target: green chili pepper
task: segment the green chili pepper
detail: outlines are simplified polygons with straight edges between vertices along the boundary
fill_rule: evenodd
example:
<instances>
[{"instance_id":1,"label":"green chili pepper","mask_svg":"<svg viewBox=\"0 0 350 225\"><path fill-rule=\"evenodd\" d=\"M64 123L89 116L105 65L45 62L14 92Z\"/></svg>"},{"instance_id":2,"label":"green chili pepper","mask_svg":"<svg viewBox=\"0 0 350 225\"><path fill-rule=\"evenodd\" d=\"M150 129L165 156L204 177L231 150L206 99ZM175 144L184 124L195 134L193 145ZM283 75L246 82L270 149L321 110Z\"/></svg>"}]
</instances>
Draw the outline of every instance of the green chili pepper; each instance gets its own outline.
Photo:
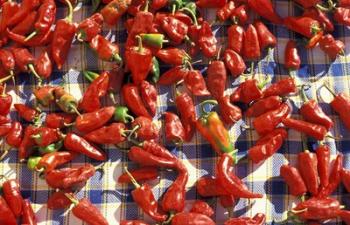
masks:
<instances>
[{"instance_id":1,"label":"green chili pepper","mask_svg":"<svg viewBox=\"0 0 350 225\"><path fill-rule=\"evenodd\" d=\"M27 162L27 166L29 170L35 170L37 165L41 159L43 157L37 156L33 156L35 157L30 157Z\"/></svg>"},{"instance_id":2,"label":"green chili pepper","mask_svg":"<svg viewBox=\"0 0 350 225\"><path fill-rule=\"evenodd\" d=\"M157 83L160 77L160 71L159 62L156 57L153 57L152 60L152 67L150 72L152 76L151 79L153 83Z\"/></svg>"},{"instance_id":3,"label":"green chili pepper","mask_svg":"<svg viewBox=\"0 0 350 225\"><path fill-rule=\"evenodd\" d=\"M128 114L128 110L129 111L127 107L123 106L117 106L115 109L114 116L114 120L118 122L129 123L127 122L132 122L134 119L134 117Z\"/></svg>"},{"instance_id":4,"label":"green chili pepper","mask_svg":"<svg viewBox=\"0 0 350 225\"><path fill-rule=\"evenodd\" d=\"M62 140L44 147L39 147L39 151L41 154L45 154L55 152L59 150L63 145L63 141Z\"/></svg>"},{"instance_id":5,"label":"green chili pepper","mask_svg":"<svg viewBox=\"0 0 350 225\"><path fill-rule=\"evenodd\" d=\"M140 34L142 41L142 42L151 47L158 48L156 49L161 49L163 47L163 43L168 42L164 40L165 35L158 33L152 33L150 34Z\"/></svg>"},{"instance_id":6,"label":"green chili pepper","mask_svg":"<svg viewBox=\"0 0 350 225\"><path fill-rule=\"evenodd\" d=\"M60 108L63 111L67 113L77 113L78 115L80 114L77 109L78 104L77 100L71 95L69 94L65 94L59 98L56 103Z\"/></svg>"},{"instance_id":7,"label":"green chili pepper","mask_svg":"<svg viewBox=\"0 0 350 225\"><path fill-rule=\"evenodd\" d=\"M91 71L85 71L84 69L83 73L84 77L90 82L91 82L97 78L98 76L99 78L99 74Z\"/></svg>"}]
</instances>

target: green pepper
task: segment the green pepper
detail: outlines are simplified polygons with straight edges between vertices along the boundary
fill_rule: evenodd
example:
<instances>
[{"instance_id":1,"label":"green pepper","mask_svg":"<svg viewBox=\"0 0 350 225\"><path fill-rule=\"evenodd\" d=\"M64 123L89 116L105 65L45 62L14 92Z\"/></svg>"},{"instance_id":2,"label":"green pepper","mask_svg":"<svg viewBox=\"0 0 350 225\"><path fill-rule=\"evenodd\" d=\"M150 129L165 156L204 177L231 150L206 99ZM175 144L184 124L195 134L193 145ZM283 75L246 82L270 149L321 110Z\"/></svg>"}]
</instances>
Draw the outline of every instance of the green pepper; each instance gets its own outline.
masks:
<instances>
[{"instance_id":1,"label":"green pepper","mask_svg":"<svg viewBox=\"0 0 350 225\"><path fill-rule=\"evenodd\" d=\"M169 7L173 15L175 12L175 11L181 8L183 4L183 1L181 0L169 0Z\"/></svg>"},{"instance_id":2,"label":"green pepper","mask_svg":"<svg viewBox=\"0 0 350 225\"><path fill-rule=\"evenodd\" d=\"M34 157L30 157L27 162L27 166L29 170L36 170L36 166L37 166L42 157L38 156L32 156Z\"/></svg>"},{"instance_id":3,"label":"green pepper","mask_svg":"<svg viewBox=\"0 0 350 225\"><path fill-rule=\"evenodd\" d=\"M134 117L128 114L129 109L127 107L123 106L117 106L115 109L114 115L114 119L115 121L120 122L126 123L134 121Z\"/></svg>"},{"instance_id":4,"label":"green pepper","mask_svg":"<svg viewBox=\"0 0 350 225\"><path fill-rule=\"evenodd\" d=\"M152 60L152 67L150 72L152 76L151 79L153 83L157 83L160 77L160 71L159 62L156 57L153 57Z\"/></svg>"},{"instance_id":5,"label":"green pepper","mask_svg":"<svg viewBox=\"0 0 350 225\"><path fill-rule=\"evenodd\" d=\"M143 43L144 43L149 46L154 48L161 49L163 47L163 43L168 42L164 40L165 35L158 33L151 33L149 34L140 34Z\"/></svg>"},{"instance_id":6,"label":"green pepper","mask_svg":"<svg viewBox=\"0 0 350 225\"><path fill-rule=\"evenodd\" d=\"M63 95L56 101L56 102L58 106L59 106L61 110L67 113L77 113L79 116L80 114L77 109L78 103L76 99L71 95L67 93Z\"/></svg>"},{"instance_id":7,"label":"green pepper","mask_svg":"<svg viewBox=\"0 0 350 225\"><path fill-rule=\"evenodd\" d=\"M63 141L62 140L44 147L39 147L39 149L38 149L41 154L45 154L55 152L59 150L63 145Z\"/></svg>"},{"instance_id":8,"label":"green pepper","mask_svg":"<svg viewBox=\"0 0 350 225\"><path fill-rule=\"evenodd\" d=\"M94 82L92 81L95 80L98 76L99 78L99 74L91 71L85 71L84 69L83 73L84 77L90 82Z\"/></svg>"}]
</instances>

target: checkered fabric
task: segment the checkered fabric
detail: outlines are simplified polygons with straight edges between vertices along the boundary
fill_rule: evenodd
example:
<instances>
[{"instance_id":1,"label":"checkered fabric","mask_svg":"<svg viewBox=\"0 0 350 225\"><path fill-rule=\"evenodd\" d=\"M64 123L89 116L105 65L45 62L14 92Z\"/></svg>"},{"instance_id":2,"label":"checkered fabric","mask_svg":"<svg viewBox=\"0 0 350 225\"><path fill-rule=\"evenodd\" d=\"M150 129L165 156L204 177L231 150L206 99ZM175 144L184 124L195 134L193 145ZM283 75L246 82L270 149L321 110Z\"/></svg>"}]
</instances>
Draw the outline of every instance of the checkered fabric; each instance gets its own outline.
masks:
<instances>
[{"instance_id":1,"label":"checkered fabric","mask_svg":"<svg viewBox=\"0 0 350 225\"><path fill-rule=\"evenodd\" d=\"M241 129L242 124L251 125L251 120L245 118L230 128L230 136L238 151L239 162L235 169L238 175L252 191L265 194L262 199L252 200L240 199L234 209L233 215L237 217L242 216L251 216L259 212L266 213L268 225L286 218L287 211L299 200L289 194L285 184L279 175L279 169L281 165L288 162L295 166L297 155L303 148L302 142L303 138L301 134L290 130L288 137L280 151L262 164L254 165L246 159L247 150L254 144L258 137L254 131ZM335 121L335 125L331 132L333 136L344 136L341 140L326 139L326 143L332 148L332 159L337 151L343 153L345 157L344 166L350 169L350 134L327 103L333 98L321 85L325 80L334 91L349 93L350 81L350 57L338 57L335 62L330 62L328 58L317 46L314 50L300 49L302 64L301 68L296 74L299 84L307 82L309 77L318 77L319 81L311 83L311 88L306 92L309 98L318 98L323 109ZM143 219L150 221L137 206L130 195L133 185L121 185L115 182L125 165L131 168L137 166L128 160L127 155L112 146L104 146L109 160L104 166L104 173L98 172L89 180L84 188L77 194L78 198L87 197L99 208L111 225L117 225L121 219ZM43 179L39 178L38 174L29 171L25 165L18 162L17 157L17 152L14 148L10 153L0 164L0 174L5 174L12 178L18 178L21 185L23 196L31 200L40 225L78 225L83 223L66 210L49 211L46 206L47 199L54 190L50 189ZM189 171L190 175L186 193L187 205L189 208L193 200L201 198L194 187L196 180L205 175L215 175L215 168L218 158L208 143L197 132L192 141L177 147L173 145L165 145L171 152L183 160ZM83 78L81 71L85 70L99 71L110 68L111 64L100 61L88 47L74 41L67 62L61 71L55 69L48 83L53 84L63 84L67 91L79 98L88 85L88 81ZM270 54L269 58L265 52L263 60L255 63L255 73L258 78L263 79L267 76L274 82L287 76L288 72L283 68L285 45L289 39L301 39L301 37L289 31L285 27L268 24L268 28L278 37L278 45ZM32 91L35 85L33 77L28 74L21 74L16 81L17 87L9 85L10 93L14 98L14 102L22 102L30 105L33 98ZM158 86L159 93L157 115L153 120L162 125L162 113L166 111L176 111L173 100L175 96L175 87ZM160 179L153 183L153 191L156 198L160 198L175 178L177 173L170 171L162 171ZM121 20L113 29L104 28L103 35L118 43L122 49L128 35ZM282 0L274 0L278 12L281 16L294 15L301 15L301 10L292 1ZM74 21L80 21L92 14L91 9L91 3L87 1L76 6L74 14ZM350 32L348 28L336 24L334 36L347 44L346 52L350 52ZM211 202L216 212L213 218L217 224L222 224L228 217L227 213L215 199L205 199ZM215 23L213 26L220 45L225 49L227 32L228 22L224 24ZM338 199L350 210L350 203L349 196L341 186L333 195ZM298 112L301 102L300 97L294 96L289 99L293 109L293 117L299 117ZM89 162L97 165L99 164L84 156L80 156L67 166L83 164ZM227 93L231 93L244 78L233 80L231 77L227 84ZM204 77L208 60L203 58L202 62L192 65L197 69L203 70ZM63 5L59 5L57 18L63 18L66 14L66 9ZM307 147L313 152L317 143L311 139L307 139ZM204 17L212 21L216 18L213 12L203 12ZM15 120L19 119L17 113L12 109L11 118ZM169 65L161 65L161 73L169 69ZM193 97L196 104L205 99ZM52 107L44 111L57 111L57 108ZM41 49L35 48L34 53L38 55ZM164 130L160 141L164 143ZM339 224L335 220L327 224ZM198 56L193 62L202 58ZM119 94L116 99L121 102ZM112 103L106 100L105 105Z\"/></svg>"}]
</instances>

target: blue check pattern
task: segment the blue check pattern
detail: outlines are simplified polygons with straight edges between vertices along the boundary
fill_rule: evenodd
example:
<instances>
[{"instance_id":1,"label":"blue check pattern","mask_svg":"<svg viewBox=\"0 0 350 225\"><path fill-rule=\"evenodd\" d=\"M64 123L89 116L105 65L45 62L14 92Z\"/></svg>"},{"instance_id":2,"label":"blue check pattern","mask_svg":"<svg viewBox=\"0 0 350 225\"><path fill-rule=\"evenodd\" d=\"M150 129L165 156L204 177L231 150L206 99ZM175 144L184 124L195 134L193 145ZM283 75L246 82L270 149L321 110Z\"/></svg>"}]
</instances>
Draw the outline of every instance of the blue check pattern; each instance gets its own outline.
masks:
<instances>
[{"instance_id":1,"label":"blue check pattern","mask_svg":"<svg viewBox=\"0 0 350 225\"><path fill-rule=\"evenodd\" d=\"M230 129L230 135L238 150L239 162L235 169L238 176L244 180L251 191L265 194L262 199L252 200L240 199L232 212L235 217L244 216L251 216L259 212L266 213L268 225L286 218L288 209L300 200L288 194L288 189L279 175L280 166L288 162L295 166L297 153L301 151L305 145L313 152L317 144L314 140L308 138L303 147L302 141L304 137L299 133L290 130L287 140L279 152L262 164L256 165L246 159L247 150L254 144L258 137L254 131L241 129L242 124L251 125L251 119L244 118ZM295 73L299 84L307 82L310 77L318 77L317 82L311 82L311 88L306 92L309 98L318 98L322 107L331 117L335 121L335 125L331 132L333 136L344 136L341 140L326 139L326 143L332 148L332 159L337 152L342 152L345 157L344 166L350 169L350 134L327 103L333 98L321 85L326 81L334 91L349 93L350 81L350 57L338 57L334 62L330 62L328 58L318 47L312 50L299 49L302 60L301 69ZM136 165L129 161L126 154L111 146L103 146L107 153L109 160L104 166L104 173L99 172L87 182L86 186L77 194L78 198L87 197L98 207L111 224L117 225L121 219L143 219L150 221L136 205L133 201L130 193L132 186L118 184L116 180L122 172L124 166L135 167ZM46 206L47 199L54 190L50 189L39 175L28 170L26 165L18 163L17 152L14 148L10 153L0 164L0 173L19 179L23 195L31 200L40 225L78 225L83 224L67 210L49 211ZM197 132L191 141L180 146L166 145L171 152L183 160L189 170L190 176L187 188L187 206L190 207L193 201L201 198L196 191L195 186L196 180L205 175L215 175L215 167L218 159L211 147ZM79 98L88 85L88 81L83 78L81 71L85 69L95 71L107 70L111 68L111 64L98 60L95 54L86 46L74 41L68 60L60 72L56 68L48 82L52 84L63 84L70 93ZM258 78L263 79L267 76L274 82L287 76L288 72L283 67L285 45L289 39L301 39L301 37L289 31L285 27L273 25L267 22L268 27L278 38L278 46L271 52L269 58L266 51L261 61L255 63L255 73ZM30 104L33 99L32 91L35 86L35 80L28 74L20 74L16 81L17 87L10 86L10 92L13 96L15 102L21 102ZM158 86L159 93L157 115L153 120L161 126L163 112L168 111L177 112L173 102L175 91L173 87ZM173 172L162 171L160 179L152 183L156 198L160 198L177 175ZM121 20L114 28L104 28L103 35L118 43L122 49L127 37L126 31ZM275 0L277 11L282 16L301 14L301 10L291 1L283 0ZM223 224L228 217L227 212L220 205L216 199L203 199L210 201L216 213L213 218L217 224ZM90 2L77 4L74 14L74 20L78 22L92 14ZM216 23L213 25L219 45L226 46L227 28L231 25L227 22L223 24ZM350 31L347 27L335 25L334 37L346 43L350 42ZM350 210L349 195L341 185L332 196L338 199ZM302 103L298 96L292 96L289 101L293 107L293 116L298 117L298 109ZM198 57L192 61L202 60L202 62L195 64L194 68L202 70L205 77L208 59ZM234 89L243 79L230 79L227 83L227 94L232 93ZM99 165L82 155L66 166L80 165L88 162ZM67 14L64 5L59 5L57 18L62 18ZM210 21L215 20L215 14L210 11L204 11L202 15ZM13 109L10 116L15 120L19 119L17 114ZM165 71L171 67L161 64L161 72ZM193 97L196 104L205 99ZM58 109L52 106L44 111L55 111ZM41 49L37 48L32 50L37 56ZM340 221L331 221L326 224L340 224ZM162 136L160 141L164 142L164 130L161 130ZM117 102L122 104L120 96L116 95ZM111 105L109 101L105 100L104 104ZM344 51L349 52L350 44ZM252 20L257 16L252 15Z\"/></svg>"}]
</instances>

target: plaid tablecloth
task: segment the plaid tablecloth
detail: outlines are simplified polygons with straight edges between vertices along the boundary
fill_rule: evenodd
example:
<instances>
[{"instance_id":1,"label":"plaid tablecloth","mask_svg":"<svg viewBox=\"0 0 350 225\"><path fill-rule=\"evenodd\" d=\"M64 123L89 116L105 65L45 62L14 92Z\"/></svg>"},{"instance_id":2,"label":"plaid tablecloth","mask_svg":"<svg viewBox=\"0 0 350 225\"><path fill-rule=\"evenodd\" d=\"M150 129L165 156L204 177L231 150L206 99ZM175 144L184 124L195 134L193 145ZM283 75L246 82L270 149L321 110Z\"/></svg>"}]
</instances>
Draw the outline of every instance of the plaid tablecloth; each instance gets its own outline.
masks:
<instances>
[{"instance_id":1,"label":"plaid tablecloth","mask_svg":"<svg viewBox=\"0 0 350 225\"><path fill-rule=\"evenodd\" d=\"M286 186L279 175L279 169L282 164L289 162L295 166L297 153L303 149L301 134L290 130L287 140L279 152L262 164L254 165L245 158L248 149L254 144L258 137L254 131L241 129L242 124L250 125L251 121L245 118L230 129L231 139L239 150L238 155L241 159L236 168L236 172L244 181L252 191L264 194L264 198L250 201L241 198L234 209L234 216L251 216L258 212L266 213L267 219L267 224L286 218L286 211L298 200L289 194ZM327 91L321 88L322 83L326 81L335 92L344 92L349 93L350 79L350 57L340 57L334 62L330 62L327 56L318 47L310 51L301 48L302 66L297 75L299 84L306 82L309 77L318 77L319 81L311 83L311 87L306 93L311 99L321 95L320 102L321 106L331 117L335 121L335 125L331 132L334 136L344 136L339 142L328 138L325 142L331 147L333 159L337 151L345 155L344 167L350 168L349 160L350 134L327 103L333 98ZM104 174L98 172L77 195L79 198L87 197L100 209L111 225L117 225L121 219L142 219L149 220L136 205L133 201L130 193L132 186L116 184L116 179L126 165L131 168L136 165L128 161L127 155L111 146L104 146L110 161L104 165ZM0 174L5 174L19 179L23 195L31 200L40 225L59 224L78 225L82 223L67 210L51 211L47 209L46 202L50 194L54 191L48 187L43 179L39 178L38 174L29 171L25 165L18 162L17 157L17 152L14 148L10 153L0 164ZM215 166L218 159L211 147L197 132L192 141L178 147L171 145L166 145L174 154L183 160L187 167L190 175L186 193L188 207L196 199L200 198L193 186L199 177L206 175L215 175ZM110 68L110 64L99 61L92 51L85 46L75 41L69 56L68 62L61 71L55 70L49 82L53 84L64 84L65 88L79 99L88 84L80 72L84 69L97 71ZM287 76L287 72L283 66L285 45L289 39L300 39L300 37L288 31L285 27L272 25L267 23L269 27L278 38L278 46L273 51L269 61L266 53L261 61L256 64L255 71L258 77L263 80L265 74L275 81ZM9 86L15 102L23 102L31 104L33 98L32 93L35 83L33 77L28 74L21 74L16 81L17 87ZM160 126L162 122L162 111L176 111L173 100L175 92L174 87L158 87L159 93L157 115L154 119ZM154 183L153 190L155 195L158 199L176 177L176 172L162 171L160 179ZM104 29L104 35L117 42L122 49L127 36L122 20L114 29ZM278 13L282 16L301 14L301 10L290 1L283 0L275 0ZM89 1L83 4L79 3L75 9L74 16L75 21L79 21L91 15L91 6ZM348 44L345 52L349 52L350 33L347 27L336 25L334 36ZM219 45L225 47L226 43L227 30L229 23L222 24L214 23ZM225 211L214 198L212 204L216 212L214 218L217 224L222 224L229 217ZM349 196L341 186L335 193L335 197L339 199L350 210ZM299 97L291 97L294 116L298 117L298 111L301 101ZM84 156L80 156L69 165L80 165L90 161L97 166L99 162L94 162ZM227 84L227 92L231 93L242 80L238 79L230 79ZM203 62L194 64L194 68L203 69L204 75L208 60L203 58ZM58 11L58 18L63 18L66 14L66 8L61 4ZM313 140L307 139L308 149L313 150L316 144ZM204 12L204 16L210 20L214 20L213 13ZM11 111L11 118L18 120L17 112ZM162 73L168 69L169 65L161 65ZM204 98L194 98L196 104ZM36 55L40 53L40 49L33 49ZM164 130L160 141L164 142ZM45 111L56 111L55 107ZM328 224L338 224L334 220ZM121 97L116 96L119 103Z\"/></svg>"}]
</instances>

